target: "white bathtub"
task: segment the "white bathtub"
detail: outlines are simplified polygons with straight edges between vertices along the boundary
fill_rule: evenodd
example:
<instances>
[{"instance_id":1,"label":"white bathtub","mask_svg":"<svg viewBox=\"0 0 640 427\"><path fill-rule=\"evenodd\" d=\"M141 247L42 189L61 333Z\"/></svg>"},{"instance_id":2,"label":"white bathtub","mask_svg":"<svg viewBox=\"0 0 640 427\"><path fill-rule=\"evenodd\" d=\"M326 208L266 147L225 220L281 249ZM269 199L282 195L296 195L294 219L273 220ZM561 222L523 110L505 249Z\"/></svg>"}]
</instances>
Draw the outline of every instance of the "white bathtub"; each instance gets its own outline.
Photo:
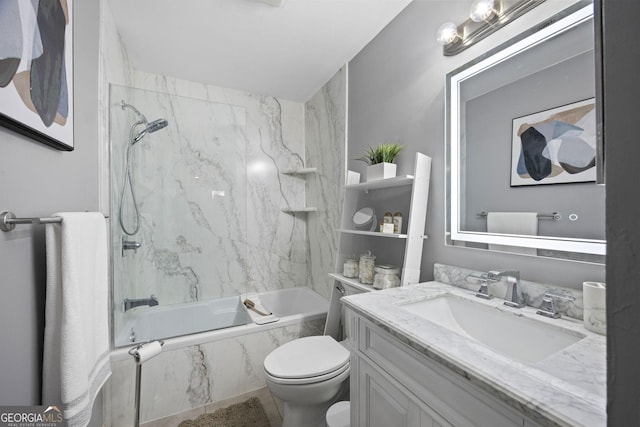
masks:
<instances>
[{"instance_id":1,"label":"white bathtub","mask_svg":"<svg viewBox=\"0 0 640 427\"><path fill-rule=\"evenodd\" d=\"M114 338L115 347L129 346L138 343L158 339L164 339L163 351L219 340L321 318L327 315L328 303L324 298L308 288L291 288L259 293L259 299L280 319L276 322L263 325L254 324L238 296L209 301L161 306L136 308L124 326ZM115 351L111 356L117 360L130 356L124 351Z\"/></svg>"},{"instance_id":2,"label":"white bathtub","mask_svg":"<svg viewBox=\"0 0 640 427\"><path fill-rule=\"evenodd\" d=\"M183 412L265 387L263 368L263 361L267 354L290 340L305 336L322 334L329 302L308 288L292 288L260 293L259 300L281 319L276 322L260 325L253 323L165 339L161 354L144 364L142 379L141 417L144 422ZM110 426L133 425L135 377L135 366L133 358L127 353L129 346L114 350L111 354L112 375L107 392L109 421L104 424ZM141 316L132 327L153 329L153 325L145 325L145 322L172 322L179 325L192 321L185 318L193 311L198 313L195 317L207 312L206 303L197 303L198 309L192 304L179 305L156 311L157 315ZM238 304L239 298L234 298L234 305Z\"/></svg>"}]
</instances>

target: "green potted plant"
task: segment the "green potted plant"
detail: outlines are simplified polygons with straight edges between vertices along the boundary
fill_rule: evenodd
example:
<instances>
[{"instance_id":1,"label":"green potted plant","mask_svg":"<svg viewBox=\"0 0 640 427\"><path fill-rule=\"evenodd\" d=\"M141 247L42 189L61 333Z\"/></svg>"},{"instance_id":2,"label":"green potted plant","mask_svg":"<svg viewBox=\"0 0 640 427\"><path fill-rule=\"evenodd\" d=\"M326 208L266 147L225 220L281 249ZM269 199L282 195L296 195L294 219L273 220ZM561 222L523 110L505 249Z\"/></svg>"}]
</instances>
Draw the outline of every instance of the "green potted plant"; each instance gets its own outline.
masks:
<instances>
[{"instance_id":1,"label":"green potted plant","mask_svg":"<svg viewBox=\"0 0 640 427\"><path fill-rule=\"evenodd\" d=\"M394 162L396 158L405 146L393 143L387 143L374 147L370 147L365 154L365 155L357 159L367 163L366 182L382 179L392 178L396 176L396 170L397 166Z\"/></svg>"}]
</instances>

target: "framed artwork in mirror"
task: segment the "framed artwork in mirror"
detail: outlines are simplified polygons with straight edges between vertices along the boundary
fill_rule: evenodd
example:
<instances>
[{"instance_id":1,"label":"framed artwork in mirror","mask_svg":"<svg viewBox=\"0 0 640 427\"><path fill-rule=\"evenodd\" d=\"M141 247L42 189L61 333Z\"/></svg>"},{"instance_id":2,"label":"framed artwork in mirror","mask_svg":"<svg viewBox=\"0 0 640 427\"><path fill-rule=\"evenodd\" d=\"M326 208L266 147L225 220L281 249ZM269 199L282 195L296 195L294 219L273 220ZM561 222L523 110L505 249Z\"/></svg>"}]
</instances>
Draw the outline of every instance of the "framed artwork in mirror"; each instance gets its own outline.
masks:
<instances>
[{"instance_id":1,"label":"framed artwork in mirror","mask_svg":"<svg viewBox=\"0 0 640 427\"><path fill-rule=\"evenodd\" d=\"M562 183L596 182L596 121L595 100L592 98L513 119L512 130L511 187L520 186Z\"/></svg>"},{"instance_id":2,"label":"framed artwork in mirror","mask_svg":"<svg viewBox=\"0 0 640 427\"><path fill-rule=\"evenodd\" d=\"M2 28L3 40L0 44L0 66L0 125L40 142L61 150L70 151L74 149L73 128L73 35L72 0L34 2L26 1L0 2L0 28Z\"/></svg>"},{"instance_id":3,"label":"framed artwork in mirror","mask_svg":"<svg viewBox=\"0 0 640 427\"><path fill-rule=\"evenodd\" d=\"M595 137L593 11L591 1L579 1L540 22L521 34L447 74L446 96L447 212L444 237L449 245L492 250L497 245L536 249L537 256L604 264L606 251L604 188L595 184L597 166ZM567 221L540 221L536 235L489 232L486 219L477 213L482 212L567 212ZM540 185L564 183L566 185Z\"/></svg>"}]
</instances>

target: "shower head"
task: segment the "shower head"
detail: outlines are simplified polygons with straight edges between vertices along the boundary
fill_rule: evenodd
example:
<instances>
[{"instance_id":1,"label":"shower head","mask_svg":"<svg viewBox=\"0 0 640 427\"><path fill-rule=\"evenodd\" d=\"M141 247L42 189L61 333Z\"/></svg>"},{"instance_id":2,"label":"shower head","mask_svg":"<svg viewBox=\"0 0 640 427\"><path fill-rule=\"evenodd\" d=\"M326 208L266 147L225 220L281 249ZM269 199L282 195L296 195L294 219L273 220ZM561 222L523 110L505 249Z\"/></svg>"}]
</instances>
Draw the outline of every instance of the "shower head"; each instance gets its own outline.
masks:
<instances>
[{"instance_id":1,"label":"shower head","mask_svg":"<svg viewBox=\"0 0 640 427\"><path fill-rule=\"evenodd\" d=\"M132 105L124 102L124 100L121 100L121 107L123 110L127 108L131 109L138 117L138 121L131 126L131 133L135 127L139 125L144 125L144 127L135 137L130 140L130 144L133 145L140 141L148 133L152 133L165 128L168 124L167 120L163 119L159 119L149 122L143 114Z\"/></svg>"},{"instance_id":2,"label":"shower head","mask_svg":"<svg viewBox=\"0 0 640 427\"><path fill-rule=\"evenodd\" d=\"M140 131L137 135L132 141L132 146L138 142L148 133L152 133L162 129L168 126L168 121L165 119L159 119L149 122L145 123L145 128Z\"/></svg>"},{"instance_id":3,"label":"shower head","mask_svg":"<svg viewBox=\"0 0 640 427\"><path fill-rule=\"evenodd\" d=\"M146 129L148 133L152 133L162 129L168 126L168 121L165 119L161 118L153 121L147 125L147 129Z\"/></svg>"}]
</instances>

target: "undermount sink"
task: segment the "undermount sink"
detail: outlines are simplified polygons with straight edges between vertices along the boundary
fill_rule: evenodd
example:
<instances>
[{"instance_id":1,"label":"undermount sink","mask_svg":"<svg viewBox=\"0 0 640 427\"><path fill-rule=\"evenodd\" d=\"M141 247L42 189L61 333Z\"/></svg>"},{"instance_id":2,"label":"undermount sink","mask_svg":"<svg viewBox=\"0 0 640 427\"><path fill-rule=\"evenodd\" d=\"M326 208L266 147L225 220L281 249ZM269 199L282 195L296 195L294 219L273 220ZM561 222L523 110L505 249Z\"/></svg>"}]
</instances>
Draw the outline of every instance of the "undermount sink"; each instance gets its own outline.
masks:
<instances>
[{"instance_id":1,"label":"undermount sink","mask_svg":"<svg viewBox=\"0 0 640 427\"><path fill-rule=\"evenodd\" d=\"M472 339L496 352L521 362L530 363L536 363L581 340L584 335L523 316L510 310L496 307L450 294L442 294L435 297L413 302L397 304L400 308L423 318L464 337Z\"/></svg>"}]
</instances>

